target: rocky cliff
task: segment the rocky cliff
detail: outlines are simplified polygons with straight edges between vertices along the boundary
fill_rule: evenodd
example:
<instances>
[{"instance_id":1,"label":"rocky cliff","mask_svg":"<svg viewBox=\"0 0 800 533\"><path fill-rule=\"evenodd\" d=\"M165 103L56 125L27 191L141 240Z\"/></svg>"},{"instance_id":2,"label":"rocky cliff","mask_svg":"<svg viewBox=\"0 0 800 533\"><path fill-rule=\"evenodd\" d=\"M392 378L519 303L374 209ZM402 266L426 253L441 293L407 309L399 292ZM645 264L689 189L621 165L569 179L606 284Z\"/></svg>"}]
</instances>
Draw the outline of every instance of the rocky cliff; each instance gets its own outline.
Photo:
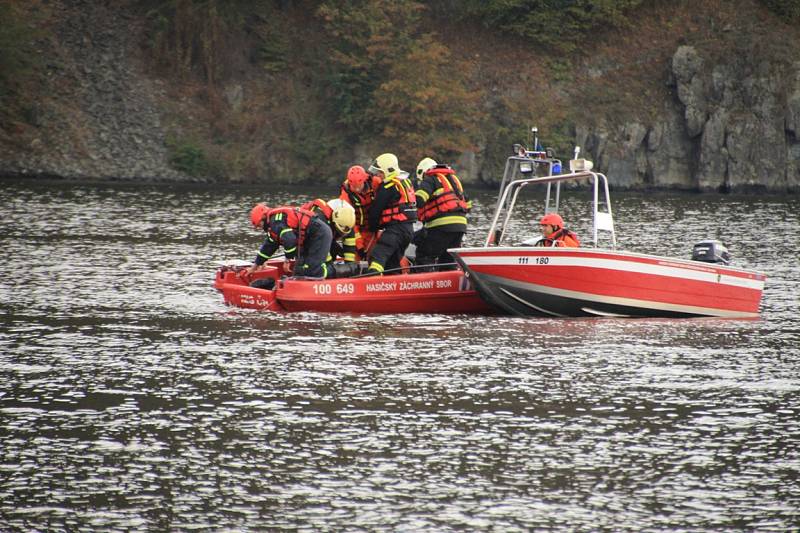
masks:
<instances>
[{"instance_id":1,"label":"rocky cliff","mask_svg":"<svg viewBox=\"0 0 800 533\"><path fill-rule=\"evenodd\" d=\"M787 63L785 57L798 49L799 37L777 38L789 52L757 44L771 39L763 30L740 41L739 48L709 49L701 40L695 44L680 44L680 39L671 42L657 78L664 77L667 91L648 103L649 112L639 117L620 119L612 109L597 112L593 120L571 126L568 133L617 188L676 188L686 190L800 192L800 61ZM143 21L127 2L52 1L48 4L47 36L39 41L41 51L48 59L38 86L29 88L36 94L21 112L25 120L0 117L0 176L48 176L75 179L198 180L176 169L169 144L177 115L184 125L194 123L193 106L201 106L174 89L168 79L154 76L142 51ZM503 170L484 155L496 140L487 138L478 150L462 154L460 172L466 182L490 181ZM292 153L275 151L274 146L296 144L286 140L298 126L294 116L286 130L271 133L282 143L264 142L260 159L281 162L272 168L301 168L302 159L290 165L286 160ZM525 77L526 86L498 86L487 89L487 100L526 100L525 91L542 92ZM234 94L224 90L225 100L232 110L247 107L247 100L260 91L250 90L246 82L233 81ZM564 89L560 105L580 107L586 95L575 96ZM270 182L292 182L289 170L255 178ZM499 63L488 49L478 55L486 63ZM588 57L583 68L591 72L598 70L595 59ZM247 176L231 174L224 178L209 177L204 179L244 180ZM352 147L351 161L365 149ZM304 83L286 83L286 88L301 87ZM505 117L512 124L516 117Z\"/></svg>"},{"instance_id":2,"label":"rocky cliff","mask_svg":"<svg viewBox=\"0 0 800 533\"><path fill-rule=\"evenodd\" d=\"M672 59L669 84L675 97L673 101L663 102L662 120L650 125L632 122L615 129L578 128L576 142L587 149L616 185L631 188L656 187L711 191L754 190L779 191L800 190L800 139L798 135L800 124L800 61L794 63L788 71L767 60L751 65L748 58L735 57L725 63L709 64L693 46L679 46Z\"/></svg>"},{"instance_id":3,"label":"rocky cliff","mask_svg":"<svg viewBox=\"0 0 800 533\"><path fill-rule=\"evenodd\" d=\"M142 179L184 180L191 178L171 168L168 158L165 129L161 117L166 96L163 82L146 75L140 52L140 20L129 11L107 3L74 0L50 3L45 35L39 40L40 51L48 58L41 84L27 89L36 92L35 101L26 104L26 121L15 121L0 128L0 175L43 176L71 179L102 178L133 180Z\"/></svg>"}]
</instances>

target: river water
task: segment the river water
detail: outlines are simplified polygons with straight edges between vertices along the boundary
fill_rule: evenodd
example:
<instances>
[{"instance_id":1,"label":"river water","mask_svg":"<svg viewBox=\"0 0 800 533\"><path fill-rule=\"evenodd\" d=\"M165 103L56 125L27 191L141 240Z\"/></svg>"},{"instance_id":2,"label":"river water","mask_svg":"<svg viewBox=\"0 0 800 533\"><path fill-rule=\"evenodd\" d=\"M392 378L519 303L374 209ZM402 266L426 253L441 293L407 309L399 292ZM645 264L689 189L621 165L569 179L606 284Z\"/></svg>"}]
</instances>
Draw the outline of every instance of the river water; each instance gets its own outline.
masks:
<instances>
[{"instance_id":1,"label":"river water","mask_svg":"<svg viewBox=\"0 0 800 533\"><path fill-rule=\"evenodd\" d=\"M793 531L800 526L800 198L672 194L616 194L614 206L621 248L687 258L694 242L710 237L723 239L737 264L768 274L760 320L521 319L508 317L366 316L267 313L225 307L211 286L217 260L253 258L261 237L248 227L247 214L254 201L287 202L307 199L314 191L193 186L0 181L0 501L0 531L217 531L660 531ZM481 242L496 200L490 193L478 193L469 244ZM574 203L562 209L582 236L588 233ZM530 217L537 211L523 201Z\"/></svg>"}]
</instances>

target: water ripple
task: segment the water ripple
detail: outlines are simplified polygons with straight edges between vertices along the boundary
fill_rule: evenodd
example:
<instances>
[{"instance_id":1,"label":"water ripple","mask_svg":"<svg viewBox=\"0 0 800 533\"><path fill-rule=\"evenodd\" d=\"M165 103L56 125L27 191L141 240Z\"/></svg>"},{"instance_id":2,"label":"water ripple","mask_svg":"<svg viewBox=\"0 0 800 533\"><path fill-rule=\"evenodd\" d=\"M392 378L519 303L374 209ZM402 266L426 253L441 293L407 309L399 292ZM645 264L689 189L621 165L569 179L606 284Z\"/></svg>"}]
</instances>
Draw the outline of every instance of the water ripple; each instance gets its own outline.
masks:
<instances>
[{"instance_id":1,"label":"water ripple","mask_svg":"<svg viewBox=\"0 0 800 533\"><path fill-rule=\"evenodd\" d=\"M264 192L245 188L222 192L204 187L46 184L26 183L0 188L0 242L6 252L0 284L0 530L201 530L402 531L791 530L800 521L800 428L800 322L796 316L800 275L796 260L800 211L797 199L622 194L615 205L621 240L642 251L687 257L692 240L723 238L740 264L769 274L760 320L528 320L509 317L373 316L263 313L227 308L209 283L217 259L251 257L260 243L247 227L246 210ZM485 229L494 198L477 193L474 224ZM263 199L274 202L309 198L311 193L281 190ZM586 221L571 215L581 206L566 203L564 212L584 235ZM764 212L776 223L776 232L760 232ZM524 234L530 222L521 219L515 227ZM538 214L522 200L528 219Z\"/></svg>"}]
</instances>

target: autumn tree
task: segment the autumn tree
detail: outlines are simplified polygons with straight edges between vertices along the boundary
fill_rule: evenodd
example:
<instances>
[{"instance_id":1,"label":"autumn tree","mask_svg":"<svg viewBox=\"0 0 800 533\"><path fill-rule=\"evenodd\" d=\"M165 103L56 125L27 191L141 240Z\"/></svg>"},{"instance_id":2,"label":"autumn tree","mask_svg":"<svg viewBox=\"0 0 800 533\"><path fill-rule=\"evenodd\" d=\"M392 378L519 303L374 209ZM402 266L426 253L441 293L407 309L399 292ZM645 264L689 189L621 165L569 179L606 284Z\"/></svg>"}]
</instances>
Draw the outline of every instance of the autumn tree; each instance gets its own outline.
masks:
<instances>
[{"instance_id":1,"label":"autumn tree","mask_svg":"<svg viewBox=\"0 0 800 533\"><path fill-rule=\"evenodd\" d=\"M467 89L463 75L469 66L455 60L447 47L425 35L418 39L410 50L392 66L388 80L379 86L375 94L375 101L379 104L373 112L380 114L383 119L381 135L401 152L416 161L426 156L450 158L467 149L474 149L477 128L482 118L478 110L479 93Z\"/></svg>"},{"instance_id":2,"label":"autumn tree","mask_svg":"<svg viewBox=\"0 0 800 533\"><path fill-rule=\"evenodd\" d=\"M475 122L471 120L470 111L478 97L467 89L468 65L455 61L449 49L425 32L420 18L426 9L421 3L409 0L362 0L346 2L327 2L317 10L333 40L330 75L338 120L356 141L373 140L382 142L398 152L416 159L420 154L449 156L474 146Z\"/></svg>"},{"instance_id":3,"label":"autumn tree","mask_svg":"<svg viewBox=\"0 0 800 533\"><path fill-rule=\"evenodd\" d=\"M419 11L424 8L417 2L405 0L358 0L346 2L326 2L318 10L332 39L333 46L329 53L332 68L329 75L338 113L338 121L352 131L367 135L380 133L382 115L374 109L374 96L379 87L387 81L393 64L410 49L413 39L410 29L417 23Z\"/></svg>"}]
</instances>

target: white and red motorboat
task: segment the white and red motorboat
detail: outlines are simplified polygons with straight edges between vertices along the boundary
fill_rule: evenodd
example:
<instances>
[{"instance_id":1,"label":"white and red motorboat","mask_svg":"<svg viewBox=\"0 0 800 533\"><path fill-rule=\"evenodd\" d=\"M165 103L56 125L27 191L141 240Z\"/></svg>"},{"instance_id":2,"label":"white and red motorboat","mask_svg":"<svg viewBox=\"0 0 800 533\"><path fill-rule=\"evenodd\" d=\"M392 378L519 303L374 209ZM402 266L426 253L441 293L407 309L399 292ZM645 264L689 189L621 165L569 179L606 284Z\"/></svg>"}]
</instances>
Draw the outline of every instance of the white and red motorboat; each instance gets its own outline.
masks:
<instances>
[{"instance_id":1,"label":"white and red motorboat","mask_svg":"<svg viewBox=\"0 0 800 533\"><path fill-rule=\"evenodd\" d=\"M470 277L481 297L498 310L521 316L581 317L586 316L621 317L757 317L766 276L762 273L727 265L727 251L719 241L705 241L694 246L693 261L617 250L607 177L592 170L592 162L577 158L577 149L568 174L555 174L552 169L561 163L542 152L531 152L515 146L517 153L508 159L493 220L484 246L449 250ZM588 184L592 196L592 238L590 246L577 248L529 246L502 246L501 242L520 192L524 188L539 186L545 190L544 213L557 212L562 184ZM607 248L598 247L599 236L610 242ZM571 187L569 191L585 192L586 187Z\"/></svg>"}]
</instances>

